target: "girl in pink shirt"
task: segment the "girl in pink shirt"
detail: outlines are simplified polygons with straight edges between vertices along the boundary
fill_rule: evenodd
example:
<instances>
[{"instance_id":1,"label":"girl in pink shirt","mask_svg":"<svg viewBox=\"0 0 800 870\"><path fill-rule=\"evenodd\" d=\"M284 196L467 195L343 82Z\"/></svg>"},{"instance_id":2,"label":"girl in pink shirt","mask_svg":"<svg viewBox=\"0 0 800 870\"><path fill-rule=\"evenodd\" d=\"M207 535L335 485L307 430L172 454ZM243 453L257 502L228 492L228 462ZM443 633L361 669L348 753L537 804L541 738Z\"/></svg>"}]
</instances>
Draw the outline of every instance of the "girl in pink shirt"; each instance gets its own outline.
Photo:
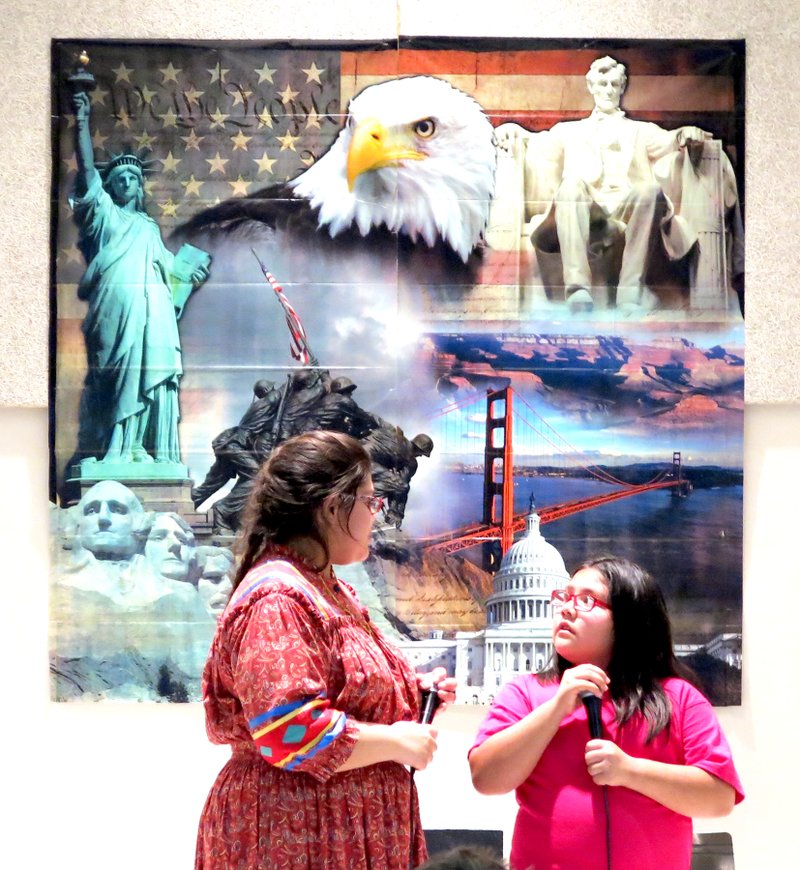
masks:
<instances>
[{"instance_id":1,"label":"girl in pink shirt","mask_svg":"<svg viewBox=\"0 0 800 870\"><path fill-rule=\"evenodd\" d=\"M668 615L661 590L641 567L624 559L606 556L584 562L564 589L552 593L554 660L544 672L517 677L501 690L480 729L469 757L474 786L483 794L501 794L515 789L519 808L513 836L510 862L512 870L688 870L691 862L692 816L726 816L744 796L729 748L709 701L685 678L687 671L674 656ZM601 699L602 739L591 739L582 697L587 692Z\"/></svg>"}]
</instances>

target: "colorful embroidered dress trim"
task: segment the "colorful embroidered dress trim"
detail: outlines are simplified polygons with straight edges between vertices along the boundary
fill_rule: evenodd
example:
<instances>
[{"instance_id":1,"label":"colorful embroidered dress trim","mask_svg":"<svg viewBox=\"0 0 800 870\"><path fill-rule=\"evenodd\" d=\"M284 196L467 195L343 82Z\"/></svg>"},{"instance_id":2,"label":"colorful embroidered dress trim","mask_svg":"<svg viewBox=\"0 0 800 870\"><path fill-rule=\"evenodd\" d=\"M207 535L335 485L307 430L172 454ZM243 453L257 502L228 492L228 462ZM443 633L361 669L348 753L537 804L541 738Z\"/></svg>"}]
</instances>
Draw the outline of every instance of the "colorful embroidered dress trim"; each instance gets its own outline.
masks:
<instances>
[{"instance_id":1,"label":"colorful embroidered dress trim","mask_svg":"<svg viewBox=\"0 0 800 870\"><path fill-rule=\"evenodd\" d=\"M282 582L302 593L321 614L325 619L341 615L339 610L335 608L313 584L299 574L298 569L289 562L281 560L276 560L263 563L249 572L245 583L240 584L228 607L232 607L265 583Z\"/></svg>"},{"instance_id":2,"label":"colorful embroidered dress trim","mask_svg":"<svg viewBox=\"0 0 800 870\"><path fill-rule=\"evenodd\" d=\"M330 709L330 703L323 693L318 696L287 703L260 714L250 720L248 724L253 739L264 759L274 766L291 770L310 758L330 744L343 731L347 716L339 710Z\"/></svg>"}]
</instances>

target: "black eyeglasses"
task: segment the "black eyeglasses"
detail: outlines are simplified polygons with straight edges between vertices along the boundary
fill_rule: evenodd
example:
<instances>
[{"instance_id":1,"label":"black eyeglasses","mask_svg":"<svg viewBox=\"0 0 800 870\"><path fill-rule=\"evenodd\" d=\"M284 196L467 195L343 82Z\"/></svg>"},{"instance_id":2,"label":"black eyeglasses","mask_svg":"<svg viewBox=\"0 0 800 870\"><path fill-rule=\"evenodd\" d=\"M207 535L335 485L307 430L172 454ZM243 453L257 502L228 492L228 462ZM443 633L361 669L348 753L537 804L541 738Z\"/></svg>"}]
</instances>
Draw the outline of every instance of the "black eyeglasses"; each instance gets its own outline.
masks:
<instances>
[{"instance_id":1,"label":"black eyeglasses","mask_svg":"<svg viewBox=\"0 0 800 870\"><path fill-rule=\"evenodd\" d=\"M599 607L606 610L611 610L610 606L589 593L569 593L564 589L556 589L551 594L551 606L554 611L560 611L567 604L571 601L575 610L581 612L589 612L595 607Z\"/></svg>"},{"instance_id":2,"label":"black eyeglasses","mask_svg":"<svg viewBox=\"0 0 800 870\"><path fill-rule=\"evenodd\" d=\"M372 495L354 495L355 499L363 502L373 516L377 515L384 507L384 501L383 497Z\"/></svg>"}]
</instances>

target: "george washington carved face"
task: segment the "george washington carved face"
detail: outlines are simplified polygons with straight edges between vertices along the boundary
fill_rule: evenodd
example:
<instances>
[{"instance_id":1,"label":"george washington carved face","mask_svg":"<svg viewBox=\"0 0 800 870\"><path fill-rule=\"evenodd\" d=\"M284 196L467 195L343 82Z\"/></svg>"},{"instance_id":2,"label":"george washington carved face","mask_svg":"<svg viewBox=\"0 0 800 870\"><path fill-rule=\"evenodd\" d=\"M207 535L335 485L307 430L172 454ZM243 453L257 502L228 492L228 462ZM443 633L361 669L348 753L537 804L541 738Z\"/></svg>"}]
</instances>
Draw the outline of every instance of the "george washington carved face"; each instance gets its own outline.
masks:
<instances>
[{"instance_id":1,"label":"george washington carved face","mask_svg":"<svg viewBox=\"0 0 800 870\"><path fill-rule=\"evenodd\" d=\"M144 510L136 495L127 487L116 481L101 481L88 490L77 506L78 524L77 535L78 543L100 560L129 560L139 548L137 533L144 517Z\"/></svg>"}]
</instances>

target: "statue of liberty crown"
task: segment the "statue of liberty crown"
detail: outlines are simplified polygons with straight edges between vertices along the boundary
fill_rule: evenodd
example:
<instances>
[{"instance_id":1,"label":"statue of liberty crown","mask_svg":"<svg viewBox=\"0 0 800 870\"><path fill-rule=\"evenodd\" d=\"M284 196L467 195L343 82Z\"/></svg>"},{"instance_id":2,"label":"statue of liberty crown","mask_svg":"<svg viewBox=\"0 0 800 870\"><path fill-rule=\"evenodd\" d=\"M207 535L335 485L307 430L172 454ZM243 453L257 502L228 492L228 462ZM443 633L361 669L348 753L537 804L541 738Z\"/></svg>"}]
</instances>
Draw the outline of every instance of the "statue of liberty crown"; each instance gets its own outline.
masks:
<instances>
[{"instance_id":1,"label":"statue of liberty crown","mask_svg":"<svg viewBox=\"0 0 800 870\"><path fill-rule=\"evenodd\" d=\"M97 163L98 169L107 177L116 168L122 166L131 166L137 168L143 175L153 171L152 165L156 160L144 160L131 152L125 152L120 154L109 153L110 160L105 163Z\"/></svg>"}]
</instances>

